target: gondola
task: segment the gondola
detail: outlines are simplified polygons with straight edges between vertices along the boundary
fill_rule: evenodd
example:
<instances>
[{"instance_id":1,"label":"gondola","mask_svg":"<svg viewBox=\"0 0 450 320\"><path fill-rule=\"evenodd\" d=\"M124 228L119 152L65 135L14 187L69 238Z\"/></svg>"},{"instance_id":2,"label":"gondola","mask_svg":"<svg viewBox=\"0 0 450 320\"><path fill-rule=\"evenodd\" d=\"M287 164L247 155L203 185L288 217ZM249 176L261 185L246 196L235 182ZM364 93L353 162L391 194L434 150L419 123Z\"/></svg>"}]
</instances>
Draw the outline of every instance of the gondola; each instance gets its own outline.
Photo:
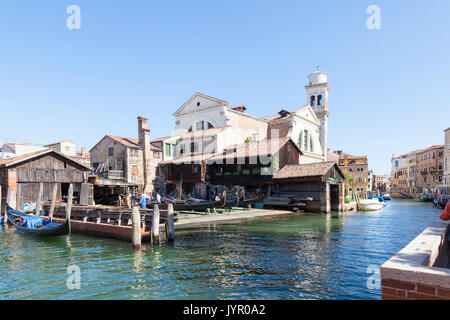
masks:
<instances>
[{"instance_id":1,"label":"gondola","mask_svg":"<svg viewBox=\"0 0 450 320\"><path fill-rule=\"evenodd\" d=\"M20 232L26 234L37 236L57 236L66 235L70 234L71 229L70 226L70 219L66 219L65 223L55 223L47 219L45 219L39 216L28 216L22 212L17 210L12 209L10 206L7 206L8 221L12 223L16 228ZM37 221L39 226L40 227L35 227Z\"/></svg>"},{"instance_id":2,"label":"gondola","mask_svg":"<svg viewBox=\"0 0 450 320\"><path fill-rule=\"evenodd\" d=\"M239 201L237 205L237 207L242 207L246 208L250 206L258 203L262 203L264 202L264 198L262 197L258 197L260 198L252 198L240 200Z\"/></svg>"}]
</instances>

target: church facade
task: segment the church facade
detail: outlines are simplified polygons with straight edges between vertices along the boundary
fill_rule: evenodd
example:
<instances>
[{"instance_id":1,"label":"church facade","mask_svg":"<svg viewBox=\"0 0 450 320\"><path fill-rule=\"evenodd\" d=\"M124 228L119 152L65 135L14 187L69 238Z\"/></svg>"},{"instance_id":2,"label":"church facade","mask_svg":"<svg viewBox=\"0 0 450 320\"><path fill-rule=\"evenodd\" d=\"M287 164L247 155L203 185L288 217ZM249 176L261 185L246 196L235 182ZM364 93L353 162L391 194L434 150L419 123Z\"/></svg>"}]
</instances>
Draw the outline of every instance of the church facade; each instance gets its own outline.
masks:
<instances>
[{"instance_id":1,"label":"church facade","mask_svg":"<svg viewBox=\"0 0 450 320\"><path fill-rule=\"evenodd\" d=\"M197 92L181 106L173 115L175 119L175 128L171 136L154 140L163 151L162 161L168 161L177 160L191 156L207 155L221 153L229 147L247 142L252 142L289 137L295 142L303 154L300 158L300 164L323 162L327 161L328 141L328 99L330 90L326 73L317 71L308 76L309 83L305 86L307 103L301 107L291 111L281 110L277 115L259 118L246 113L246 107L242 105L230 107L229 102Z\"/></svg>"}]
</instances>

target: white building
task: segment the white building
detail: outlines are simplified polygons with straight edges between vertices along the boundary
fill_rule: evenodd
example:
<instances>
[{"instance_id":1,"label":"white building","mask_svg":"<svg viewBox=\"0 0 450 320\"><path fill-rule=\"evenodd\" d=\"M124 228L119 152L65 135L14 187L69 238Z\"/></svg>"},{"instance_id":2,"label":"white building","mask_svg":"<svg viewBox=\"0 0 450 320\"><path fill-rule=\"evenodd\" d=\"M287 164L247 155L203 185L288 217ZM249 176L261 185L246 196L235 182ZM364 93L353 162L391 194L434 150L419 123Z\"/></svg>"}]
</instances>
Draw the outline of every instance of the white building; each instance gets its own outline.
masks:
<instances>
[{"instance_id":1,"label":"white building","mask_svg":"<svg viewBox=\"0 0 450 320\"><path fill-rule=\"evenodd\" d=\"M0 146L0 160L2 160L17 157L26 154L44 150L48 148L42 145L28 143L12 142L6 142L1 145Z\"/></svg>"},{"instance_id":2,"label":"white building","mask_svg":"<svg viewBox=\"0 0 450 320\"><path fill-rule=\"evenodd\" d=\"M261 118L256 117L246 113L246 107L242 105L230 107L227 101L216 98L200 93L196 93L189 99L173 114L175 118L175 129L171 136L153 140L152 144L163 149L163 161L176 160L191 155L208 155L222 152L231 146L246 142L289 137L298 145L304 154L300 159L300 163L324 162L327 158L328 148L327 144L328 124L328 104L329 88L326 73L317 71L309 75L309 83L305 86L307 99L307 104L291 112L282 109L277 115Z\"/></svg>"},{"instance_id":3,"label":"white building","mask_svg":"<svg viewBox=\"0 0 450 320\"><path fill-rule=\"evenodd\" d=\"M46 145L46 147L53 149L68 156L75 157L76 155L76 144L73 142L69 140L64 140L62 141Z\"/></svg>"}]
</instances>

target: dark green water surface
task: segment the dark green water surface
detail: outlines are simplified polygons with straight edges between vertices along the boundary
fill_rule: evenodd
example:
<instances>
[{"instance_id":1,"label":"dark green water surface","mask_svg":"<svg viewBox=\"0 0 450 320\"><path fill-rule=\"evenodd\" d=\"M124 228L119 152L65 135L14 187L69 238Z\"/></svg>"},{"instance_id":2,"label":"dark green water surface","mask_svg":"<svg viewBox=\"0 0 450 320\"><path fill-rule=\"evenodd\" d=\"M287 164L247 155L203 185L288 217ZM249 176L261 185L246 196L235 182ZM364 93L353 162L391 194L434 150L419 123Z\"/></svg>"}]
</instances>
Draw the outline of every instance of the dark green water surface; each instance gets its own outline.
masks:
<instances>
[{"instance_id":1,"label":"dark green water surface","mask_svg":"<svg viewBox=\"0 0 450 320\"><path fill-rule=\"evenodd\" d=\"M380 289L369 289L367 282L374 272L367 272L369 267L377 268L405 246L428 226L431 222L438 221L441 210L436 209L429 203L420 203L412 201L392 200L383 211L371 213L311 214L290 218L255 220L237 224L214 225L204 228L176 232L176 241L174 245L147 246L145 250L135 252L128 243L73 234L67 237L40 239L18 234L12 226L0 227L0 299L380 299ZM68 277L67 268L73 264L81 268L80 290L70 290L66 284Z\"/></svg>"}]
</instances>

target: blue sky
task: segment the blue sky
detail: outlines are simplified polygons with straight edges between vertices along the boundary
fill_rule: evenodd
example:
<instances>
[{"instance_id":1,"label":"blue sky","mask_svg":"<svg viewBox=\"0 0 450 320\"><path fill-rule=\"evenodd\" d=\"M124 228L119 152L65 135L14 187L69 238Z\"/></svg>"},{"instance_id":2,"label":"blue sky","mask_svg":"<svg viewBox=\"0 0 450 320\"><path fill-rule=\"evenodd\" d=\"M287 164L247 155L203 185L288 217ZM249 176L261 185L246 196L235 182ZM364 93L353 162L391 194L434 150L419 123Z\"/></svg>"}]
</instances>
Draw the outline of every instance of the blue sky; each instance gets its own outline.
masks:
<instances>
[{"instance_id":1,"label":"blue sky","mask_svg":"<svg viewBox=\"0 0 450 320\"><path fill-rule=\"evenodd\" d=\"M0 140L15 139L46 143L67 139L89 149L107 133L136 137L137 115L148 116L152 138L170 135L174 126L173 112L197 91L229 101L231 105L245 104L249 113L259 117L274 114L283 109L293 110L306 103L304 86L309 73L315 71L317 65L328 74L331 90L329 104L329 147L354 154L369 155L369 167L377 174L390 172L390 156L435 144L442 144L444 140L443 130L449 127L448 78L450 71L450 2L405 0L279 1L230 0L224 1L161 1L43 0L37 1L7 0L0 2ZM66 8L73 3L81 8L81 30L67 30L66 25ZM373 3L381 8L381 30L368 30L366 8Z\"/></svg>"}]
</instances>

